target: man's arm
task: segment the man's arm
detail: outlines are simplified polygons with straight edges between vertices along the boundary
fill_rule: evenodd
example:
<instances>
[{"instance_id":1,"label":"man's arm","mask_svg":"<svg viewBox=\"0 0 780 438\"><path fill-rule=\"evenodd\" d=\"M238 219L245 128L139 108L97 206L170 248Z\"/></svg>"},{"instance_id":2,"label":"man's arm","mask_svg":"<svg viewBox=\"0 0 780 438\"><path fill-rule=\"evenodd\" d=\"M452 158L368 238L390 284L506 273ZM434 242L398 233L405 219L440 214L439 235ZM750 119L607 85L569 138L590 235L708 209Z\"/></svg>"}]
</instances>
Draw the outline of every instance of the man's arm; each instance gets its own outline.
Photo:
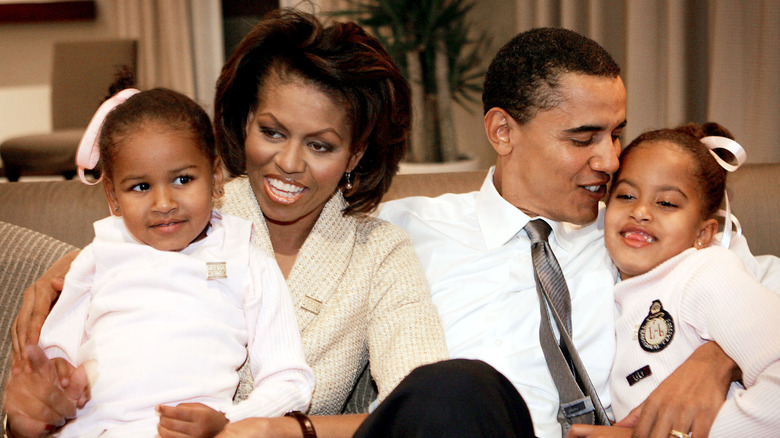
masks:
<instances>
[{"instance_id":1,"label":"man's arm","mask_svg":"<svg viewBox=\"0 0 780 438\"><path fill-rule=\"evenodd\" d=\"M707 437L718 412L724 403L731 382L741 378L741 373L736 363L714 342L708 342L695 350L693 354L656 388L644 402L616 425L634 428L633 438L668 438L670 430L691 431L695 437Z\"/></svg>"}]
</instances>

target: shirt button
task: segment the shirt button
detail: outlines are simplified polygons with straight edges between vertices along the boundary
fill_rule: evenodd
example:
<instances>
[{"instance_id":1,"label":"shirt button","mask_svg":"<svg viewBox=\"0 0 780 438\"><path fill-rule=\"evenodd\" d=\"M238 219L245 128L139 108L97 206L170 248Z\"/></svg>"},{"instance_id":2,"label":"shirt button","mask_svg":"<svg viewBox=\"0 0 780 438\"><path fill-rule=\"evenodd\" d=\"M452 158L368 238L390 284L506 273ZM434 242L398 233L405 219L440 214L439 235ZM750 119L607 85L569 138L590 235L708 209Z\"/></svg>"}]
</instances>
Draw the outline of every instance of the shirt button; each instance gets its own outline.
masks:
<instances>
[{"instance_id":1,"label":"shirt button","mask_svg":"<svg viewBox=\"0 0 780 438\"><path fill-rule=\"evenodd\" d=\"M497 339L495 340L495 344L497 347L501 346L502 342L501 339Z\"/></svg>"}]
</instances>

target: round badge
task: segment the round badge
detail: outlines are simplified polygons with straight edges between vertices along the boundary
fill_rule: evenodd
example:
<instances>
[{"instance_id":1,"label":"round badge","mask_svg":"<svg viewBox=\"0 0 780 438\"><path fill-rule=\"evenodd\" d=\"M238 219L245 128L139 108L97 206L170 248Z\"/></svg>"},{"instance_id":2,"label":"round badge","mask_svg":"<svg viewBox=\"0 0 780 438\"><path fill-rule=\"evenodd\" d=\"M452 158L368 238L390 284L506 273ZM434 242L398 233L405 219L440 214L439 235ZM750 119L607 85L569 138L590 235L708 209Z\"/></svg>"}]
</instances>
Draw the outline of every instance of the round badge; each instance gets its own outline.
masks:
<instances>
[{"instance_id":1,"label":"round badge","mask_svg":"<svg viewBox=\"0 0 780 438\"><path fill-rule=\"evenodd\" d=\"M646 351L651 352L657 352L663 350L672 340L674 333L674 323L670 314L663 309L662 303L658 300L654 300L647 315L640 326L638 333L638 340L641 348Z\"/></svg>"}]
</instances>

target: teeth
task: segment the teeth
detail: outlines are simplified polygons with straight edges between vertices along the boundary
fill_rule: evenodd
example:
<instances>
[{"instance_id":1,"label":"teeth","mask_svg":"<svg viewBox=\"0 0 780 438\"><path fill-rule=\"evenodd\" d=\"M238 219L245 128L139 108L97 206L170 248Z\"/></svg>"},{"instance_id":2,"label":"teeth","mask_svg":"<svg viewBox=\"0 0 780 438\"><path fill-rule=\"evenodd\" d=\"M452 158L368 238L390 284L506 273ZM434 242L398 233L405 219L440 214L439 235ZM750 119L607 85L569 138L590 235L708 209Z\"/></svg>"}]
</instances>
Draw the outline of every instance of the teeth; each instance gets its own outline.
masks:
<instances>
[{"instance_id":1,"label":"teeth","mask_svg":"<svg viewBox=\"0 0 780 438\"><path fill-rule=\"evenodd\" d=\"M647 234L639 232L627 232L620 234L625 238L633 240L643 241L647 243L652 243L656 241L655 238Z\"/></svg>"},{"instance_id":2,"label":"teeth","mask_svg":"<svg viewBox=\"0 0 780 438\"><path fill-rule=\"evenodd\" d=\"M599 185L594 185L590 186L584 186L585 189L590 191L592 192L596 192L602 187Z\"/></svg>"},{"instance_id":3,"label":"teeth","mask_svg":"<svg viewBox=\"0 0 780 438\"><path fill-rule=\"evenodd\" d=\"M270 178L267 179L270 187L275 190L273 191L278 195L284 197L293 197L297 195L305 189L293 184L287 183L281 180Z\"/></svg>"}]
</instances>

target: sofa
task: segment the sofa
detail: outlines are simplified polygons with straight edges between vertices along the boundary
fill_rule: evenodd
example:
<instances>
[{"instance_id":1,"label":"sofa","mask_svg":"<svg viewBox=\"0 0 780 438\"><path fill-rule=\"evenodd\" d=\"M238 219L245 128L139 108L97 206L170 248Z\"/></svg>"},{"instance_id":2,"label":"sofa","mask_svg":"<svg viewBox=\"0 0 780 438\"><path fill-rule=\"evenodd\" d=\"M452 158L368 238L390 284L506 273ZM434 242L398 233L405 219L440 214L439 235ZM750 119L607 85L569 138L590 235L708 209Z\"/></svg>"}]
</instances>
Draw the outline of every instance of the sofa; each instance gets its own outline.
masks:
<instances>
[{"instance_id":1,"label":"sofa","mask_svg":"<svg viewBox=\"0 0 780 438\"><path fill-rule=\"evenodd\" d=\"M93 237L92 223L109 214L102 185L88 186L76 180L66 181L0 183L0 331L4 336L0 341L0 363L6 363L10 349L9 328L21 302L22 291L30 284L52 263L64 254L89 243ZM741 221L743 229L753 253L780 255L780 241L774 233L780 226L780 163L748 164L729 177L728 191L733 211ZM480 189L486 171L398 175L384 199L389 200L410 196L436 196L446 192L461 193ZM5 366L0 371L0 396L3 391L7 370Z\"/></svg>"}]
</instances>

